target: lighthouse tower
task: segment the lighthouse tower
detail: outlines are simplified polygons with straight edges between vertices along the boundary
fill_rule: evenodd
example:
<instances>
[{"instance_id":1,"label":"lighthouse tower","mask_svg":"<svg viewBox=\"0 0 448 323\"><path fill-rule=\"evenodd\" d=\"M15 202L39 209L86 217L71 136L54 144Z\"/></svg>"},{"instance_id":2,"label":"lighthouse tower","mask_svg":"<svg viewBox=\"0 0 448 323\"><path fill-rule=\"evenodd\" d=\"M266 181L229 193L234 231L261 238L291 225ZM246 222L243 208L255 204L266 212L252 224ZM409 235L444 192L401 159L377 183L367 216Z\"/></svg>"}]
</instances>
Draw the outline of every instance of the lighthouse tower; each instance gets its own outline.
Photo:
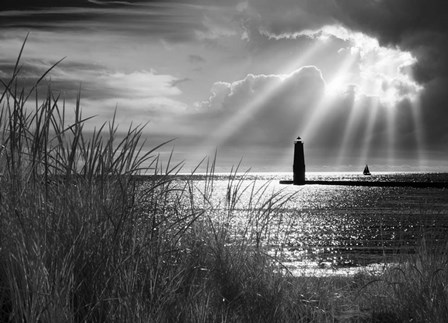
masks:
<instances>
[{"instance_id":1,"label":"lighthouse tower","mask_svg":"<svg viewBox=\"0 0 448 323\"><path fill-rule=\"evenodd\" d=\"M293 184L296 185L304 185L305 183L305 166L304 153L303 142L299 136L294 142L294 150L293 173Z\"/></svg>"}]
</instances>

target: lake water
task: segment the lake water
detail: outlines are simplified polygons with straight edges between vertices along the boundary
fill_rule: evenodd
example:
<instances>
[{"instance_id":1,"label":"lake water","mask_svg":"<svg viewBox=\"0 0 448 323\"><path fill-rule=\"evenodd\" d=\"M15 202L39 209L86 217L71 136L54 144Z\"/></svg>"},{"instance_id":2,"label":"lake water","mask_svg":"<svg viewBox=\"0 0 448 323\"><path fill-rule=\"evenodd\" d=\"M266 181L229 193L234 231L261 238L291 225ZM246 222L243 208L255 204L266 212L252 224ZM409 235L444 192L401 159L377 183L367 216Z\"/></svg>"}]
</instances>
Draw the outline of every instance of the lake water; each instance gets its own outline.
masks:
<instances>
[{"instance_id":1,"label":"lake water","mask_svg":"<svg viewBox=\"0 0 448 323\"><path fill-rule=\"evenodd\" d=\"M415 253L423 237L431 248L444 247L448 241L448 189L435 188L342 186L330 185L307 185L303 186L283 185L278 181L291 179L292 174L280 173L257 173L234 177L234 186L238 186L237 194L241 193L234 207L234 215L235 235L242 234L240 229L247 226L247 214L258 214L250 224L260 226L257 230L262 238L260 242L274 255L280 258L285 266L294 274L310 274L317 275L353 273L360 268L375 268L389 262L396 261L399 257ZM352 173L307 173L306 180L345 181L355 181L448 182L448 173L378 173L368 176ZM232 198L228 193L229 175L215 174L209 203L224 210ZM262 212L270 205L262 202L278 192L291 198L281 205L274 205L276 216L270 216ZM199 174L195 179L195 185L199 192L204 192L204 179Z\"/></svg>"}]
</instances>

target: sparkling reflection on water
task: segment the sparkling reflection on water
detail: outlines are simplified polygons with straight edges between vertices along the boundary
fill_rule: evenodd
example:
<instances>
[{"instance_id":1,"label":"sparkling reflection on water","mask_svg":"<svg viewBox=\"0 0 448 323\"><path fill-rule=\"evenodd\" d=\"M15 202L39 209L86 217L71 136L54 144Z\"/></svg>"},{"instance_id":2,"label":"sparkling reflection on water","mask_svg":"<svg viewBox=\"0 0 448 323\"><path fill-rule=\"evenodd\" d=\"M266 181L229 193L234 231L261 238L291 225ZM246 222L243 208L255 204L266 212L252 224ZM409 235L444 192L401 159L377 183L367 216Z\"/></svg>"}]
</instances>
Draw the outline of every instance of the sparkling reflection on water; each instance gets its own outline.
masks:
<instances>
[{"instance_id":1,"label":"sparkling reflection on water","mask_svg":"<svg viewBox=\"0 0 448 323\"><path fill-rule=\"evenodd\" d=\"M271 193L282 190L284 194L294 194L293 198L278 209L276 217L269 220L271 233L263 236L263 244L269 246L271 253L277 255L293 271L341 271L344 267L348 272L354 268L395 261L399 256L415 253L423 237L430 248L444 246L448 241L448 191L444 189L399 187L368 187L307 185L303 186L282 185L277 182L281 179L288 179L288 174L252 174L245 177L240 187L250 186L256 180L255 187L270 186L264 193L267 199ZM337 173L316 173L307 175L307 180L431 181L448 181L448 174L428 174L386 173L368 177L364 177L357 174ZM215 205L224 204L220 199L225 199L228 181L227 176L216 176L213 186L214 190L213 196ZM244 210L252 204L250 200L251 191L247 190L242 196L235 208L241 210L240 226L246 214ZM201 179L199 175L196 182L200 188Z\"/></svg>"}]
</instances>

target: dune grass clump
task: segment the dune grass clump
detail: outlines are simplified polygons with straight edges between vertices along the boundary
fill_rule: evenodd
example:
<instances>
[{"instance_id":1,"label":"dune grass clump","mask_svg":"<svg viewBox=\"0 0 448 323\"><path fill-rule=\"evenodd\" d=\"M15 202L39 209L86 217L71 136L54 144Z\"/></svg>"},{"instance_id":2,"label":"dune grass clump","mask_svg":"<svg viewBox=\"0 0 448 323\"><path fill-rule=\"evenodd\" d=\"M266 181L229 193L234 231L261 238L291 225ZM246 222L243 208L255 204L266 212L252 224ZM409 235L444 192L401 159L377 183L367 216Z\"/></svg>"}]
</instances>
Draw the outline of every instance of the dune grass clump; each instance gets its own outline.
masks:
<instances>
[{"instance_id":1,"label":"dune grass clump","mask_svg":"<svg viewBox=\"0 0 448 323\"><path fill-rule=\"evenodd\" d=\"M236 172L229 175L229 184L223 204L215 205L213 201L213 162L210 167L200 190L191 179L176 180L180 165L172 165L169 160L163 168L157 153L159 146L146 152L141 127L130 128L119 140L114 120L90 132L85 130L87 118L82 118L80 97L74 105L72 119L68 118L66 102L49 87L44 99L39 98L43 80L52 67L28 90L19 88L20 57L22 50L10 80L2 81L0 127L0 321L9 322L165 322L280 321L307 316L300 306L291 306L296 300L287 302L291 288L276 269L275 264L263 251L264 234L270 230L270 220L286 198L276 194L266 199L259 196L266 192L243 186L235 178ZM246 227L233 225L241 210L236 207L243 191L252 189L250 207L246 212Z\"/></svg>"},{"instance_id":2,"label":"dune grass clump","mask_svg":"<svg viewBox=\"0 0 448 323\"><path fill-rule=\"evenodd\" d=\"M21 322L93 322L278 321L284 320L286 316L300 318L304 313L285 307L283 300L286 289L282 278L262 248L263 234L270 229L269 220L286 198L275 194L262 203L260 196L247 211L247 226L237 228L233 222L240 214L236 206L244 188L235 179L236 172L229 176L229 185L223 204L216 205L211 201L213 173L207 174L198 198L194 180L175 180L179 165L162 167L154 149L144 153L141 141L142 128L130 129L120 141L116 140L117 127L112 123L86 135L83 130L85 119L81 117L80 100L76 102L74 123L67 124L58 98L50 91L43 102L30 109L24 95L8 82L2 96L0 122L1 127L0 204L1 237L0 244L0 313L2 321Z\"/></svg>"},{"instance_id":3,"label":"dune grass clump","mask_svg":"<svg viewBox=\"0 0 448 323\"><path fill-rule=\"evenodd\" d=\"M138 200L143 193L137 194L135 176L144 167L158 171L158 158L150 151L142 154L141 127L129 129L122 140L116 141L116 128L113 121L105 131L106 125L86 135L83 129L86 119L82 119L79 97L74 108L74 121L68 125L65 115L65 102L49 90L42 103L37 97L37 88L43 77L39 80L29 93L17 86L19 70L18 60L10 82L2 81L3 89L0 99L1 154L0 165L0 255L1 316L3 321L50 322L132 320L144 309L153 308L142 304L142 294L153 297L161 286L155 279L149 291L147 284L154 270L159 270L157 262L149 262L156 246L162 252L159 239L154 234L158 223L137 209ZM154 199L163 198L163 188L169 181L162 175L143 191L146 196L156 195ZM36 101L33 107L28 100L36 90ZM146 212L159 213L158 205L153 204L154 209Z\"/></svg>"},{"instance_id":4,"label":"dune grass clump","mask_svg":"<svg viewBox=\"0 0 448 323\"><path fill-rule=\"evenodd\" d=\"M415 255L389 267L385 272L369 281L360 292L360 303L370 311L375 322L448 322L448 257L446 247L436 246L429 246L424 237Z\"/></svg>"}]
</instances>

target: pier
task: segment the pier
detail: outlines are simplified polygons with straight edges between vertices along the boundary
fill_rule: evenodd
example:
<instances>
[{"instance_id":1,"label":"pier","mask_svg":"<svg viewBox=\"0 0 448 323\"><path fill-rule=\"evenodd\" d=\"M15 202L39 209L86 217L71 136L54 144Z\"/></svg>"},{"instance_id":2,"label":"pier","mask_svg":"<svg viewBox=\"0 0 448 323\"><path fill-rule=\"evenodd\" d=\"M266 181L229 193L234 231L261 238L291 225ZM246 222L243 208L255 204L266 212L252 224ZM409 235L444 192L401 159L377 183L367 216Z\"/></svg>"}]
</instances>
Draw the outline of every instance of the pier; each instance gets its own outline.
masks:
<instances>
[{"instance_id":1,"label":"pier","mask_svg":"<svg viewBox=\"0 0 448 323\"><path fill-rule=\"evenodd\" d=\"M402 182L380 181L307 181L306 179L302 185L328 185L351 186L356 186L379 187L404 187L427 188L448 188L448 182ZM294 184L294 180L281 180L279 184Z\"/></svg>"}]
</instances>

